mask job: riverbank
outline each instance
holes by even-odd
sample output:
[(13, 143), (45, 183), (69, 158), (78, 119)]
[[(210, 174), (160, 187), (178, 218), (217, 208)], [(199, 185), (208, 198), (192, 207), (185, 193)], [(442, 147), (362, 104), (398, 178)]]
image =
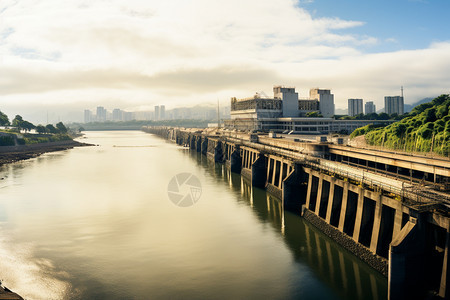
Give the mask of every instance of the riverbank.
[(14, 146), (4, 146), (0, 147), (0, 166), (6, 164), (28, 159), (36, 157), (46, 153), (60, 151), (74, 148), (75, 147), (94, 146), (94, 145), (71, 140), (63, 141), (24, 145)]

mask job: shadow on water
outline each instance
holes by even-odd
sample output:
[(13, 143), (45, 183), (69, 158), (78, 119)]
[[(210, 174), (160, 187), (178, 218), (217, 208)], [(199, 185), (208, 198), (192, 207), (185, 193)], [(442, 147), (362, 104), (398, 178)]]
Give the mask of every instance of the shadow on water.
[(387, 279), (312, 226), (298, 215), (284, 210), (281, 201), (264, 190), (252, 187), (250, 182), (239, 175), (231, 172), (222, 164), (215, 163), (209, 160), (202, 154), (192, 153), (188, 154), (210, 173), (217, 181), (228, 185), (238, 195), (237, 201), (247, 204), (257, 216), (261, 222), (270, 224), (274, 230), (278, 232), (284, 237), (284, 241), (291, 251), (296, 263), (308, 266), (320, 280), (326, 283), (341, 299), (387, 299)]

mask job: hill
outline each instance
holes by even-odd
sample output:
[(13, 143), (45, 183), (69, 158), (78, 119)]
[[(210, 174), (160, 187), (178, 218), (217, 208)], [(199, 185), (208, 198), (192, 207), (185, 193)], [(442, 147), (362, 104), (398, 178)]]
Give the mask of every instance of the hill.
[(450, 100), (450, 95), (441, 95), (430, 102), (418, 105), (407, 116), (400, 121), (385, 127), (377, 127), (370, 125), (357, 129), (351, 134), (351, 138), (365, 134), (365, 140), (369, 145), (382, 146), (387, 148), (413, 152), (434, 152), (446, 156), (450, 156), (450, 116), (449, 112)]

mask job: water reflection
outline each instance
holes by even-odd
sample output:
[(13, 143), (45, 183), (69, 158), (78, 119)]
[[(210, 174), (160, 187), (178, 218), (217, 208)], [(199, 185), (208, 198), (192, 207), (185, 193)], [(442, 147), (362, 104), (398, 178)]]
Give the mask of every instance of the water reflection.
[(387, 279), (381, 275), (327, 237), (311, 225), (298, 216), (283, 209), (282, 201), (261, 189), (252, 187), (250, 182), (238, 174), (233, 173), (222, 164), (218, 164), (209, 160), (204, 156), (197, 153), (190, 153), (193, 158), (204, 167), (219, 181), (223, 181), (228, 184), (233, 191), (240, 192), (241, 197), (237, 200), (250, 206), (261, 222), (269, 224), (284, 237), (284, 242), (289, 246), (297, 264), (307, 264), (309, 268), (313, 269), (316, 275), (329, 286), (343, 299), (387, 299)]

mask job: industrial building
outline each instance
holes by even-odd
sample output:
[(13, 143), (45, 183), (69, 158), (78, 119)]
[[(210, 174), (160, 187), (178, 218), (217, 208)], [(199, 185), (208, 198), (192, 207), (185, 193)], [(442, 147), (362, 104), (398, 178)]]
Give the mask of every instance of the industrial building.
[[(307, 133), (312, 134), (326, 134), (334, 132), (339, 133), (350, 133), (357, 128), (370, 124), (389, 124), (393, 121), (378, 120), (336, 120), (333, 118), (334, 114), (334, 95), (328, 90), (315, 88), (310, 90), (310, 99), (299, 99), (294, 87), (274, 86), (273, 90), (274, 94), (272, 99), (263, 93), (256, 93), (253, 97), (238, 99), (234, 97), (231, 100), (231, 120), (225, 120), (223, 125), (227, 128), (245, 131), (256, 130), (267, 132), (271, 131), (278, 132), (286, 132), (303, 134)], [(308, 112), (319, 112), (323, 117), (311, 118), (313, 117), (305, 117)], [(362, 102), (361, 104), (361, 114), (362, 112)]]

